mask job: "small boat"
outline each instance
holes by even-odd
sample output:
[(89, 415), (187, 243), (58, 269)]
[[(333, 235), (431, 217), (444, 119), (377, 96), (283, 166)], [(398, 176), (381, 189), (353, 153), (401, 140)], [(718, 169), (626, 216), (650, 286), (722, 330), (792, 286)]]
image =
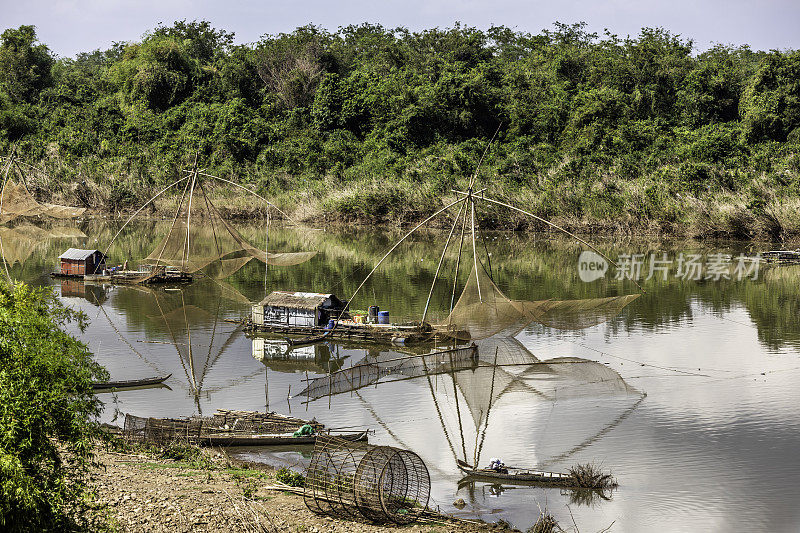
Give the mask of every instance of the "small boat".
[(285, 338), (289, 347), (302, 346), (308, 345), (315, 344), (324, 340), (328, 337), (331, 332), (328, 331), (320, 335), (306, 337), (298, 339)]
[(800, 251), (796, 250), (772, 250), (761, 253), (761, 260), (769, 264), (796, 264), (800, 263)]
[(513, 484), (545, 484), (562, 486), (566, 487), (575, 486), (575, 480), (570, 474), (511, 468), (507, 467), (500, 471), (488, 468), (477, 468), (461, 460), (457, 460), (457, 465), (459, 469), (469, 477), (503, 482)]
[(143, 441), (161, 444), (167, 442), (183, 441), (203, 446), (262, 446), (314, 444), (318, 435), (332, 432), (341, 438), (355, 442), (367, 439), (369, 431), (361, 429), (351, 432), (341, 432), (327, 429), (314, 419), (309, 421), (272, 412), (268, 413), (245, 411), (233, 411), (219, 409), (213, 416), (176, 419), (138, 417), (129, 413), (125, 415), (123, 438), (129, 441)]
[(93, 390), (98, 391), (114, 390), (133, 388), (158, 385), (170, 378), (172, 374), (161, 377), (155, 377), (133, 380), (125, 380), (93, 383)]
[[(227, 435), (221, 434), (204, 436), (196, 440), (196, 443), (203, 446), (218, 446), (222, 447), (233, 446), (266, 446), (315, 444), (318, 434), (304, 435), (295, 437), (292, 433), (283, 433), (281, 434), (239, 435)], [(353, 442), (366, 441), (368, 437), (368, 430), (358, 432), (342, 433), (336, 435), (337, 437)]]

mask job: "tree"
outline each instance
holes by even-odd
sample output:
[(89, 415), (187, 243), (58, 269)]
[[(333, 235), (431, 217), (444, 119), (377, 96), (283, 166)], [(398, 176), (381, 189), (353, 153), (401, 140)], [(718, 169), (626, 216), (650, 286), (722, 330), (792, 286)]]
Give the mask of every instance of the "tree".
[(38, 43), (34, 26), (24, 25), (16, 29), (7, 29), (0, 37), (0, 87), (4, 90), (17, 102), (33, 102), (42, 89), (50, 85), (51, 81), (51, 68), (54, 61), (46, 45)]
[(10, 284), (0, 280), (0, 529), (7, 531), (73, 530), (87, 522), (87, 473), (92, 459), (93, 439), (98, 435), (99, 426), (91, 420), (100, 413), (101, 404), (92, 391), (92, 380), (106, 380), (109, 376), (91, 357), (87, 347), (60, 329), (69, 321), (76, 320), (83, 327), (87, 317), (62, 306), (49, 288), (33, 289), (22, 283)]
[(795, 51), (791, 53), (772, 52), (764, 61), (743, 95), (740, 111), (742, 115), (746, 134), (749, 141), (754, 142), (769, 140), (783, 142), (792, 134), (800, 140), (800, 81), (800, 52)]

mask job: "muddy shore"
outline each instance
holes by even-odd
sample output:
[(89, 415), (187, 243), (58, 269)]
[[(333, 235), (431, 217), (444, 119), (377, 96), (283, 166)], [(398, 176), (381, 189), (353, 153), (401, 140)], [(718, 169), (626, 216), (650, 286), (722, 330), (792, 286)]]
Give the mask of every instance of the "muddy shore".
[[(348, 521), (313, 514), (305, 506), (302, 495), (276, 489), (275, 471), (268, 466), (231, 463), (222, 453), (205, 451), (214, 466), (205, 467), (133, 453), (121, 453), (100, 449), (98, 455), (99, 467), (92, 473), (92, 482), (97, 491), (98, 512), (103, 513), (113, 529), (129, 532), (287, 532), (348, 532), (359, 533), (382, 532), (399, 529), (396, 527)], [(443, 517), (439, 519), (429, 519), (400, 528), (409, 532), (458, 532), (501, 531), (503, 527)]]

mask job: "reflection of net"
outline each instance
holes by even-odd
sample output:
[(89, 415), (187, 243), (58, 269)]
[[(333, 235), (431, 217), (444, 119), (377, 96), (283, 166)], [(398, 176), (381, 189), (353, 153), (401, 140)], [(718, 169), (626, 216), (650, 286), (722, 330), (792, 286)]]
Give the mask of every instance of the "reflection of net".
[(9, 179), (5, 184), (2, 191), (2, 204), (0, 208), (0, 223), (4, 223), (19, 217), (45, 216), (62, 219), (74, 218), (83, 214), (85, 209), (46, 203), (37, 202), (24, 186), (16, 184)]
[(418, 455), (410, 451), (387, 446), (374, 446), (363, 443), (355, 443), (334, 437), (321, 435), (317, 438), (313, 455), (306, 474), (304, 497), (307, 507), (315, 513), (332, 515), (347, 518), (364, 518), (371, 521), (407, 524), (416, 520), (426, 509), (430, 495), (430, 476), (424, 463)]
[(489, 277), (480, 265), (477, 270), (473, 267), (466, 285), (459, 299), (442, 328), (452, 336), (460, 337), (460, 330), (469, 334), (469, 338), (481, 339), (496, 335), (515, 335), (532, 322), (537, 322), (546, 326), (562, 329), (581, 329), (605, 322), (617, 314), (639, 295), (627, 295), (615, 297), (561, 301), (546, 300), (534, 301), (512, 300), (505, 296)]
[(393, 357), (391, 352), (381, 354), (378, 358), (368, 357), (348, 368), (311, 381), (305, 390), (299, 393), (299, 397), (304, 397), (311, 401), (330, 395), (351, 392), (376, 383), (383, 378), (391, 375), (403, 379), (450, 372), (474, 367), (478, 355), (477, 346), (468, 347), (434, 352), (429, 354), (400, 357)]
[(246, 240), (224, 219), (202, 191), (200, 210), (192, 209), (192, 218), (197, 216), (198, 222), (189, 221), (189, 229), (187, 233), (187, 221), (185, 217), (176, 217), (166, 237), (158, 244), (145, 261), (179, 268), (185, 272), (192, 273), (203, 269), (208, 274), (220, 279), (230, 276), (253, 259), (276, 266), (290, 266), (302, 263), (314, 256), (317, 252), (277, 253), (268, 253), (255, 247)]
[(45, 240), (55, 238), (79, 238), (87, 236), (77, 228), (56, 227), (48, 230), (24, 223), (13, 228), (5, 227), (0, 227), (0, 249), (6, 262), (10, 265), (17, 263), (23, 264), (39, 248), (47, 244)]

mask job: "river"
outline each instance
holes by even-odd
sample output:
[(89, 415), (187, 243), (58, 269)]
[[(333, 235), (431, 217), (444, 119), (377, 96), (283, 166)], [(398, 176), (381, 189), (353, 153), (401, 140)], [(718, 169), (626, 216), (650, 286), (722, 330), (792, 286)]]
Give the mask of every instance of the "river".
[[(0, 240), (10, 276), (38, 286), (52, 286), (63, 302), (86, 313), (91, 322), (84, 332), (71, 328), (117, 380), (172, 373), (168, 387), (106, 394), (103, 421), (121, 424), (125, 415), (176, 417), (213, 414), (216, 409), (269, 410), (318, 420), (333, 428), (367, 427), (374, 431), (369, 442), (412, 449), (424, 459), (432, 479), (431, 505), (458, 516), (507, 521), (525, 531), (545, 508), (566, 528), (575, 524), (582, 531), (728, 531), (732, 530), (797, 531), (800, 527), (800, 386), (799, 266), (768, 266), (736, 272), (737, 257), (751, 257), (770, 246), (731, 242), (659, 242), (631, 239), (597, 239), (599, 248), (612, 259), (641, 258), (643, 294), (612, 319), (584, 329), (564, 331), (534, 323), (510, 339), (490, 339), (520, 364), (403, 380), (390, 378), (384, 383), (314, 401), (299, 394), (309, 380), (372, 356), (403, 355), (402, 350), (335, 342), (295, 349), (286, 356), (279, 340), (250, 339), (234, 323), (270, 290), (330, 291), (346, 299), (401, 232), (371, 228), (321, 229), (272, 228), (268, 246), (274, 251), (319, 251), (309, 262), (291, 267), (268, 267), (253, 260), (226, 280), (203, 279), (179, 288), (91, 285), (49, 277), (59, 254), (67, 248), (104, 248), (120, 224), (92, 219), (76, 223), (14, 226), (0, 230)], [(488, 268), (497, 286), (511, 299), (580, 299), (640, 293), (633, 281), (614, 279), (614, 268), (595, 281), (582, 281), (579, 267), (580, 245), (549, 236), (480, 232), (478, 246), (492, 255)], [(396, 321), (420, 317), (447, 233), (427, 231), (403, 244), (362, 289), (352, 305), (360, 310), (376, 303)], [(596, 463), (619, 479), (617, 490), (588, 502), (567, 490), (461, 481), (454, 459), (478, 457), (481, 465), (498, 456), (507, 464), (563, 471), (578, 463)], [(135, 223), (121, 234), (109, 252), (111, 263), (144, 258), (170, 223), (162, 220)], [(312, 450), (235, 449), (240, 457), (303, 468)], [(446, 316), (451, 294), (455, 255), (447, 257), (431, 303), (431, 320)], [(256, 247), (267, 244), (262, 225), (236, 226)], [(701, 264), (700, 276), (682, 266)], [(467, 503), (462, 510), (452, 505), (459, 497)], [(731, 268), (714, 272), (721, 261)]]

